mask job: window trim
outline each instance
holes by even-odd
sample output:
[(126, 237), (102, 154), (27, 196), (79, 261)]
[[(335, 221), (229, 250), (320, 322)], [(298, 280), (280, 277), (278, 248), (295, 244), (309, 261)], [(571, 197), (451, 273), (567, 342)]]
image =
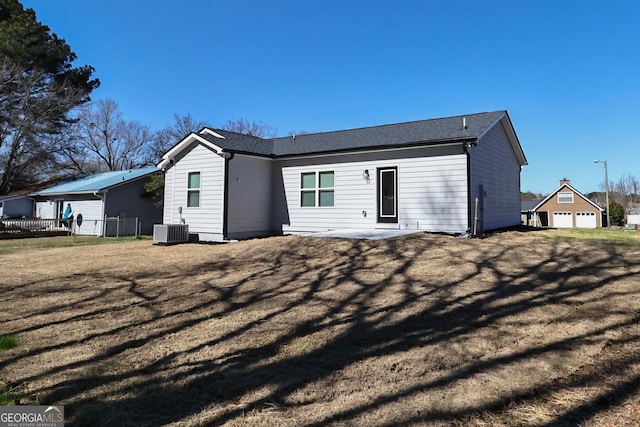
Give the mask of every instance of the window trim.
[[(558, 192), (557, 198), (557, 202), (560, 204), (570, 204), (574, 203), (574, 193), (572, 192)], [(570, 201), (561, 199), (561, 196), (566, 197), (570, 196)]]
[[(299, 193), (300, 198), (299, 207), (307, 209), (310, 208), (335, 208), (335, 170), (316, 170), (314, 171), (306, 171), (300, 172), (299, 187)], [(326, 174), (329, 173), (333, 175), (333, 187), (322, 187), (321, 185), (320, 178), (321, 174)], [(321, 199), (320, 197), (321, 193), (329, 193), (330, 191), (333, 195), (333, 204), (325, 206), (321, 205)], [(314, 187), (303, 187), (303, 176), (307, 175), (308, 176), (313, 174), (314, 178)], [(314, 197), (314, 205), (303, 205), (303, 194), (313, 193)]]
[[(201, 171), (187, 171), (186, 194), (186, 202), (185, 204), (187, 208), (199, 208), (201, 205), (201, 197), (200, 199), (202, 184), (202, 176)], [(193, 192), (198, 194), (198, 204), (195, 206), (189, 206), (190, 196)], [(198, 187), (190, 188), (190, 177), (195, 174), (198, 174)]]

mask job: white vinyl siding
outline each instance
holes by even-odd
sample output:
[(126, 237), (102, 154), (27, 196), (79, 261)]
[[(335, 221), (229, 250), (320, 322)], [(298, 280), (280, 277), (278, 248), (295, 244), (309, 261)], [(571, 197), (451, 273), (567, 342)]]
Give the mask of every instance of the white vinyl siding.
[(478, 213), (482, 220), (479, 226), (486, 230), (512, 226), (520, 224), (520, 166), (501, 122), (497, 122), (488, 132), (481, 137), (477, 144), (468, 148), (471, 164), (471, 175), (470, 202), (473, 209), (475, 209), (475, 199), (478, 198), (480, 204)]
[[(276, 168), (281, 170), (281, 184), (284, 188), (288, 212), (280, 211), (280, 224), (285, 232), (317, 231), (344, 228), (372, 229), (393, 227), (403, 229), (417, 229), (429, 231), (463, 232), (467, 227), (467, 190), (466, 157), (459, 148), (445, 148), (441, 147), (333, 156), (281, 161), (276, 163)], [(377, 204), (376, 169), (397, 166), (398, 180), (398, 224), (377, 224)], [(329, 209), (301, 207), (301, 174), (323, 171), (334, 171), (334, 207)], [(365, 170), (369, 170), (369, 180), (365, 176)]]
[[(66, 208), (67, 204), (71, 204), (72, 214), (75, 221), (80, 213), (82, 214), (83, 222), (81, 226), (76, 230), (76, 234), (102, 236), (104, 219), (103, 214), (103, 201), (98, 199), (88, 200), (57, 199), (56, 201), (42, 201), (36, 202), (36, 214), (38, 218), (47, 219), (53, 219), (58, 217), (56, 210), (57, 203), (61, 203)], [(83, 196), (67, 196), (79, 198)]]
[(103, 234), (103, 226), (104, 221), (103, 214), (103, 204), (102, 200), (71, 200), (63, 202), (66, 208), (67, 203), (70, 203), (72, 207), (72, 212), (75, 221), (81, 213), (83, 220), (82, 225), (78, 228), (76, 232), (83, 235), (92, 235), (99, 236)]
[(229, 161), (228, 228), (228, 238), (237, 239), (269, 234), (271, 230), (271, 208), (273, 196), (271, 182), (272, 172), (271, 174), (272, 160), (265, 158), (237, 154)]
[[(189, 224), (189, 233), (203, 233), (222, 234), (222, 227), (224, 172), (225, 160), (211, 150), (199, 144), (194, 144), (184, 151), (184, 155), (176, 159), (175, 164), (166, 171), (165, 180), (165, 197), (163, 221), (166, 224), (177, 224), (184, 223)], [(199, 207), (187, 207), (188, 172), (200, 171), (200, 182)]]
[(36, 212), (35, 214), (37, 218), (44, 219), (56, 219), (56, 203), (52, 201), (37, 201), (36, 204)]

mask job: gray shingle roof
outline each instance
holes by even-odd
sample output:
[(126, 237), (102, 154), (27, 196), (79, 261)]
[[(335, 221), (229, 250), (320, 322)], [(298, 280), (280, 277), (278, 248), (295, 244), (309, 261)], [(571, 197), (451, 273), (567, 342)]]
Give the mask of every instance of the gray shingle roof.
[[(507, 112), (503, 110), (442, 118), (353, 129), (301, 135), (268, 139), (260, 138), (217, 129), (211, 129), (226, 138), (222, 139), (204, 133), (202, 137), (227, 151), (254, 154), (275, 157), (347, 151), (377, 148), (389, 148), (425, 144), (435, 144), (476, 139), (491, 125)], [(467, 126), (463, 128), (463, 118)]]
[(217, 129), (211, 129), (225, 138), (221, 139), (206, 133), (198, 134), (203, 138), (227, 151), (252, 154), (256, 154), (265, 156), (269, 156), (273, 155), (273, 141), (269, 139), (265, 139), (253, 136)]
[(532, 210), (543, 200), (541, 199), (537, 199), (535, 200), (521, 200), (521, 212), (527, 212)]
[[(303, 135), (292, 137), (274, 139), (274, 155), (281, 156), (352, 150), (372, 148), (393, 147), (427, 143), (443, 143), (459, 140), (474, 139), (505, 113), (503, 110), (494, 112), (474, 114), (469, 115), (401, 123), (347, 130)], [(466, 122), (466, 128), (463, 127), (463, 116)]]

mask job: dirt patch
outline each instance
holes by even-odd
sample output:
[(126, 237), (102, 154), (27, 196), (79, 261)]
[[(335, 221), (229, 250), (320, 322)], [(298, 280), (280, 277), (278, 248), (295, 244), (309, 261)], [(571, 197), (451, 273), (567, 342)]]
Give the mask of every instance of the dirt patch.
[[(23, 391), (21, 403), (64, 404), (70, 425), (380, 425), (563, 425), (575, 425), (577, 419), (600, 426), (638, 402), (637, 358), (606, 356), (618, 344), (637, 351), (640, 302), (638, 247), (617, 247), (539, 238), (533, 233), (508, 232), (480, 240), (421, 234), (383, 241), (281, 237), (218, 245), (153, 246), (147, 241), (88, 247), (51, 249), (1, 256), (2, 265), (10, 267), (0, 287), (2, 334), (18, 334), (23, 345), (0, 355), (0, 375), (4, 382)], [(597, 383), (596, 370), (616, 359), (619, 380)]]

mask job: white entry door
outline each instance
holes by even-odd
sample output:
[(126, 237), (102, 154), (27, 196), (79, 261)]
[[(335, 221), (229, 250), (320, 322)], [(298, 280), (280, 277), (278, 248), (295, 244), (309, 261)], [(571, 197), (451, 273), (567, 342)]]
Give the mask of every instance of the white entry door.
[(571, 212), (553, 212), (553, 228), (573, 228), (573, 216)]
[(576, 228), (596, 228), (597, 224), (595, 212), (576, 212)]

